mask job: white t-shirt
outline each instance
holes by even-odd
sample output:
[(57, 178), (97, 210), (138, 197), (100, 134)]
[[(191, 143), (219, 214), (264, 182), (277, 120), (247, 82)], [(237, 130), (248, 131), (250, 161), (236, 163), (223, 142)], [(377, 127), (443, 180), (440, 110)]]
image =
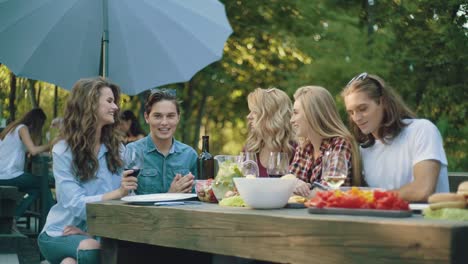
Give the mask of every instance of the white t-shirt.
[(19, 176), (24, 173), (25, 160), (26, 150), (27, 150), (20, 137), (19, 132), (20, 128), (26, 126), (20, 123), (14, 130), (7, 134), (3, 140), (0, 140), (0, 179), (5, 180), (14, 178)]
[(386, 145), (378, 139), (373, 146), (366, 148), (360, 148), (363, 162), (365, 180), (366, 180), (370, 187), (376, 187), (386, 189), (398, 189), (414, 180), (413, 171), (414, 165), (421, 161), (428, 160), (436, 160), (441, 163), (441, 167), (436, 188), (436, 192), (449, 192), (449, 188), (447, 168), (448, 163), (443, 146), (442, 138), (436, 126), (429, 121), (424, 119), (405, 119), (404, 122), (409, 125), (403, 128), (400, 134)]

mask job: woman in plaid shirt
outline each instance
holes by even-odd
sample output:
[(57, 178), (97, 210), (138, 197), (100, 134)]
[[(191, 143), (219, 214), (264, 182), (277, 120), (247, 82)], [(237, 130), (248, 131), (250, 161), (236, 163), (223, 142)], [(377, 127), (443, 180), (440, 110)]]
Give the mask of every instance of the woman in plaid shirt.
[[(295, 100), (293, 110), (293, 115), (291, 119), (291, 123), (296, 132), (296, 136), (300, 138), (300, 144), (296, 151), (294, 158), (290, 166), (290, 172), (300, 179), (295, 190), (295, 194), (308, 197), (311, 193), (311, 184), (316, 181), (324, 184), (324, 180), (325, 176), (322, 172), (329, 174), (343, 174), (347, 176), (344, 184), (348, 186), (352, 185), (357, 186), (361, 185), (360, 160), (359, 149), (352, 135), (346, 127), (340, 117), (334, 100), (330, 93), (323, 87), (313, 86), (306, 86), (298, 89), (293, 96)], [(325, 155), (330, 158), (336, 158), (336, 164), (326, 163), (322, 160)]]

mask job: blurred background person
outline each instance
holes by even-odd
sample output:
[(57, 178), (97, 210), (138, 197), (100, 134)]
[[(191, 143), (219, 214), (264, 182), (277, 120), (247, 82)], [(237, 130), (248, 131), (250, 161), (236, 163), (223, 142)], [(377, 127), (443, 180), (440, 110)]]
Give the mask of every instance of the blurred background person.
[[(325, 88), (317, 86), (306, 86), (298, 89), (294, 95), (294, 100), (293, 114), (291, 121), (297, 135), (300, 139), (300, 143), (290, 168), (290, 172), (295, 175), (300, 179), (295, 190), (296, 194), (307, 197), (311, 194), (310, 189), (314, 181), (327, 185), (326, 181), (326, 177), (330, 175), (345, 175), (344, 186), (359, 186), (362, 184), (361, 177), (361, 168), (359, 150), (358, 146), (352, 135), (346, 127), (338, 113), (335, 101), (330, 93)], [(334, 160), (334, 162), (327, 162), (327, 160)]]
[(122, 131), (123, 135), (123, 143), (126, 144), (130, 143), (145, 137), (146, 133), (142, 128), (138, 120), (134, 114), (131, 110), (124, 110), (120, 115), (120, 122), (119, 129)]
[(143, 163), (138, 176), (138, 186), (137, 193), (141, 194), (164, 193), (168, 192), (183, 193), (189, 193), (193, 191), (193, 186), (197, 171), (197, 162), (198, 156), (196, 151), (191, 147), (175, 139), (174, 135), (180, 120), (180, 104), (172, 90), (161, 89), (155, 91), (149, 95), (145, 104), (145, 111), (144, 115), (146, 123), (150, 126), (150, 133), (145, 137), (130, 144), (126, 145), (126, 152), (137, 151), (143, 151)]
[(257, 88), (247, 96), (248, 106), (250, 112), (247, 116), (248, 126), (248, 136), (244, 147), (244, 151), (257, 153), (257, 162), (259, 169), (259, 177), (268, 177), (266, 167), (271, 152), (283, 152), (288, 153), (290, 160), (294, 155), (294, 151), (296, 144), (293, 138), (292, 128), (290, 122), (292, 111), (292, 102), (288, 95), (282, 90), (275, 88), (271, 88), (267, 89)]
[[(49, 150), (54, 142), (44, 145), (40, 145), (42, 137), (42, 128), (47, 118), (45, 112), (40, 108), (35, 108), (28, 112), (21, 118), (9, 124), (0, 134), (0, 185), (7, 186), (17, 186), (20, 192), (24, 192), (28, 194), (26, 198), (21, 201), (16, 210), (16, 220), (22, 215), (38, 197), (40, 193), (40, 177), (35, 176), (28, 172), (24, 171), (26, 159), (26, 154), (35, 155)], [(51, 207), (53, 203), (53, 198), (49, 188), (47, 196), (48, 200), (47, 202)]]
[(449, 188), (447, 168), (448, 164), (441, 135), (436, 126), (426, 119), (417, 119), (415, 114), (409, 109), (399, 95), (378, 76), (362, 73), (351, 80), (342, 92), (349, 119), (350, 126), (355, 137), (361, 145), (361, 153), (363, 161), (364, 175), (366, 181), (370, 187), (377, 187), (396, 191), (404, 199), (411, 202), (426, 202), (429, 196), (435, 192), (448, 192)]
[(44, 227), (38, 238), (38, 245), (43, 256), (51, 263), (99, 263), (99, 252), (100, 244), (96, 239), (87, 233), (86, 212), (86, 204), (92, 202), (118, 199), (127, 195), (129, 190), (135, 190), (137, 185), (135, 177), (127, 177), (131, 170), (122, 173), (121, 144), (117, 131), (118, 117), (118, 106), (120, 91), (119, 87), (100, 77), (99, 78), (79, 80), (73, 87), (66, 105), (63, 122), (62, 139), (53, 148), (53, 169), (57, 194), (57, 204), (52, 207), (49, 213)]

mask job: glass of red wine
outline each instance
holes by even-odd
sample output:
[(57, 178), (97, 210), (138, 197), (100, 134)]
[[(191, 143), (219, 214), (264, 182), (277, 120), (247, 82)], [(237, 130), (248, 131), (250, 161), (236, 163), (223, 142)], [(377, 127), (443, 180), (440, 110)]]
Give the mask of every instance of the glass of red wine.
[(286, 174), (288, 173), (289, 165), (289, 158), (288, 153), (284, 152), (271, 152), (268, 161), (267, 168), (267, 173), (269, 177), (276, 178), (281, 177)]
[[(133, 170), (133, 172), (132, 173), (127, 175), (127, 177), (132, 176), (137, 178), (143, 165), (144, 158), (143, 155), (143, 151), (139, 149), (134, 147), (129, 147), (131, 148), (126, 148), (124, 154), (124, 162), (125, 170)], [(129, 195), (135, 195), (135, 194), (134, 190), (130, 190)]]

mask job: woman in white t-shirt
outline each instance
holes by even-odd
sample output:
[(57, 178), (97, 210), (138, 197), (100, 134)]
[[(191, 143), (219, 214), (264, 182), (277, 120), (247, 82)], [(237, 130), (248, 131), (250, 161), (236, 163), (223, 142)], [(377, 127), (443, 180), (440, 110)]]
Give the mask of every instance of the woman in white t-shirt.
[[(42, 128), (46, 119), (46, 116), (43, 110), (39, 108), (35, 108), (25, 114), (22, 118), (11, 123), (0, 133), (0, 185), (5, 186), (16, 186), (22, 192), (28, 193), (27, 198), (23, 199), (16, 209), (16, 218), (19, 218), (28, 208), (34, 200), (38, 198), (40, 190), (40, 178), (32, 175), (28, 172), (24, 172), (26, 152), (34, 155), (49, 150), (52, 143), (45, 145), (38, 145), (42, 135)], [(48, 202), (51, 207), (53, 200), (52, 195), (49, 189)]]
[(447, 160), (443, 146), (442, 138), (436, 126), (426, 119), (417, 119), (415, 114), (409, 109), (401, 98), (378, 76), (363, 73), (351, 79), (342, 92), (352, 131), (361, 146), (361, 151), (365, 180), (370, 187), (377, 187), (396, 191), (404, 199), (411, 202), (424, 202), (433, 192), (448, 192)]

